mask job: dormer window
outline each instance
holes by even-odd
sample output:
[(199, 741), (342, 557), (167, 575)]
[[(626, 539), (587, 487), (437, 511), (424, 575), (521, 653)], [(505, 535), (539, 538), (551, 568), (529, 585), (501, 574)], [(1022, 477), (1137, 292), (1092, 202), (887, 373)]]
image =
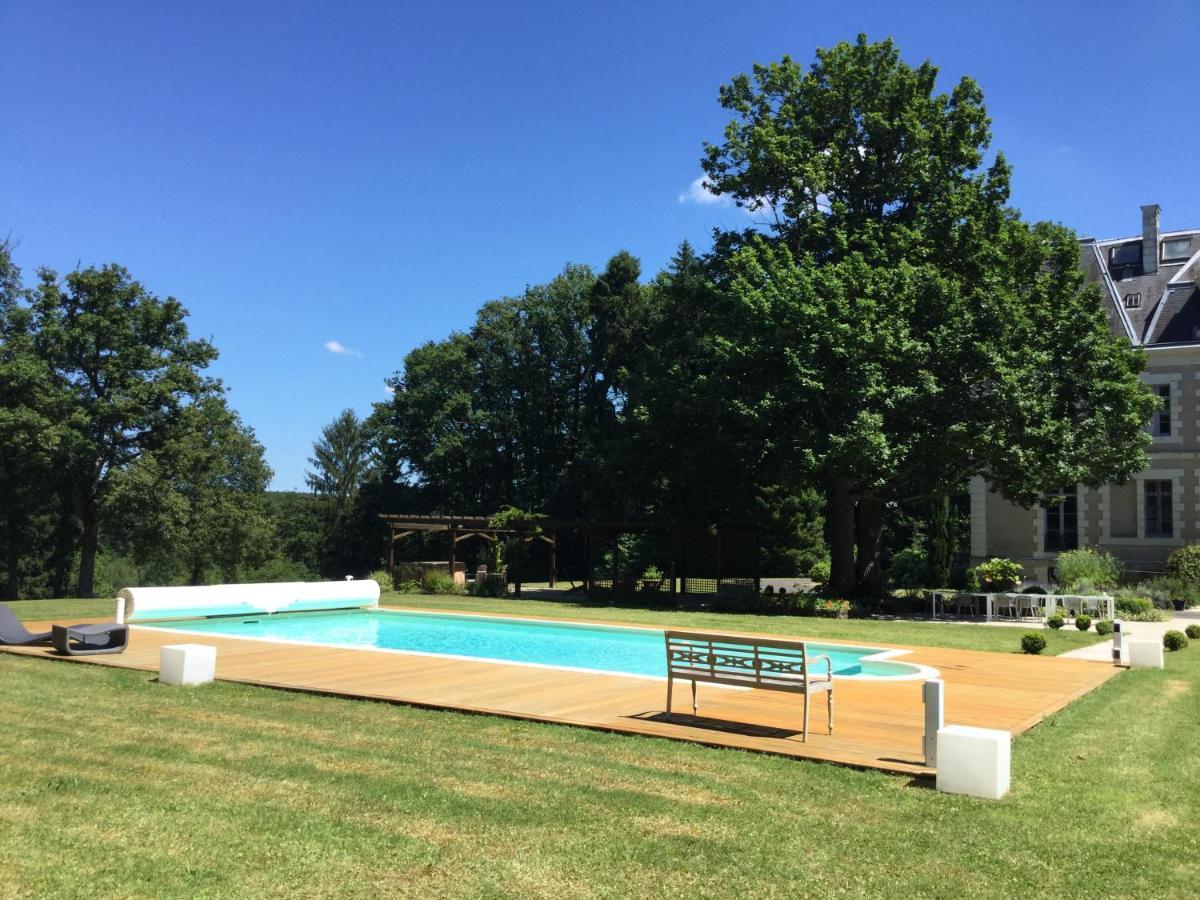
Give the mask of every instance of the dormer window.
[(1138, 309), (1141, 307), (1142, 299), (1142, 294), (1139, 292), (1132, 292), (1125, 295), (1123, 299), (1124, 307), (1127, 309)]
[(1109, 267), (1116, 270), (1126, 269), (1135, 267), (1140, 268), (1142, 263), (1141, 241), (1132, 241), (1112, 247), (1109, 252)]
[(1163, 240), (1161, 246), (1161, 258), (1163, 262), (1178, 261), (1183, 261), (1189, 258), (1190, 254), (1191, 241), (1190, 237)]

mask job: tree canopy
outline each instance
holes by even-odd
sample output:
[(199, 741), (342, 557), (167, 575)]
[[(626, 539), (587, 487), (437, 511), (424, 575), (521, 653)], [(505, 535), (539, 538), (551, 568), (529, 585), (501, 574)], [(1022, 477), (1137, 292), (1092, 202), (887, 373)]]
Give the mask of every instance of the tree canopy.
[(703, 162), (713, 190), (771, 213), (769, 225), (722, 236), (716, 266), (725, 304), (711, 347), (727, 411), (772, 463), (820, 486), (826, 497), (835, 590), (879, 591), (878, 553), (884, 503), (956, 491), (969, 475), (984, 474), (1006, 495), (1027, 504), (1061, 483), (1120, 481), (1144, 465), (1142, 428), (1154, 405), (1138, 378), (1142, 354), (1108, 331), (1097, 290), (1085, 286), (1073, 233), (1057, 225), (1024, 223), (1009, 202), (1009, 169), (1001, 155), (983, 169), (990, 132), (980, 90), (964, 77), (948, 95), (935, 93), (936, 70), (929, 62), (910, 69), (890, 41), (872, 44), (863, 38), (822, 51), (807, 72), (787, 57), (721, 88), (721, 104), (735, 113), (723, 144), (707, 146)]

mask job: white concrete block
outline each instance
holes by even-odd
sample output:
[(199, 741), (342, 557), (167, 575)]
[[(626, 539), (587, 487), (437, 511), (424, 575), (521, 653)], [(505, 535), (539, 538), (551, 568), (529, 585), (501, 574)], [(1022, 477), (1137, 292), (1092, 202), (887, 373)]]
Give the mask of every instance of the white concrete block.
[(1164, 668), (1164, 647), (1161, 640), (1130, 640), (1126, 642), (1129, 664), (1131, 668)]
[(937, 737), (937, 763), (936, 786), (939, 791), (995, 799), (1003, 797), (1009, 791), (1011, 779), (1011, 735), (1006, 731), (951, 725), (939, 729)]
[(159, 678), (160, 683), (175, 685), (192, 685), (208, 683), (214, 681), (217, 648), (211, 645), (193, 644), (176, 644), (161, 647)]

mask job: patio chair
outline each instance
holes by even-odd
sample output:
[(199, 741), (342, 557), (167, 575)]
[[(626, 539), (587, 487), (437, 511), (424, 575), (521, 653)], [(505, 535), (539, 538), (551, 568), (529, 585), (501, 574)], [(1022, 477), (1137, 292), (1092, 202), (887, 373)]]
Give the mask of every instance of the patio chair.
[(63, 655), (78, 656), (122, 653), (128, 647), (128, 625), (114, 623), (84, 625), (53, 626), (51, 640), (56, 650)]
[(1040, 618), (1043, 604), (1043, 595), (1037, 594), (1017, 594), (1016, 599), (1017, 613), (1018, 617)]
[(979, 615), (978, 608), (978, 596), (972, 593), (961, 592), (954, 595), (955, 612), (957, 616), (961, 617), (965, 609), (971, 616), (976, 617)]
[(14, 646), (24, 646), (49, 643), (52, 635), (50, 631), (37, 633), (28, 631), (8, 606), (0, 605), (0, 644)]
[(1010, 594), (996, 594), (993, 600), (993, 611), (996, 618), (1006, 615), (1014, 620), (1017, 616), (1017, 601), (1014, 595)]

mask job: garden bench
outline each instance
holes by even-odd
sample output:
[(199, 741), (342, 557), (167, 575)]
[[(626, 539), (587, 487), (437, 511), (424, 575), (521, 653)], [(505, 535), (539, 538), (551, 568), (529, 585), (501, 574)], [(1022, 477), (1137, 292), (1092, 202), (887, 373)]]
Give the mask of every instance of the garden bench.
[[(691, 681), (693, 714), (698, 713), (697, 684), (701, 682), (720, 685), (799, 693), (804, 696), (802, 741), (807, 741), (810, 693), (826, 693), (829, 734), (833, 727), (833, 698), (832, 659), (827, 655), (808, 656), (804, 642), (744, 636), (665, 631), (668, 677), (666, 712), (671, 715), (673, 682), (676, 678)], [(810, 665), (819, 660), (825, 660), (825, 671), (815, 678), (810, 672)]]

